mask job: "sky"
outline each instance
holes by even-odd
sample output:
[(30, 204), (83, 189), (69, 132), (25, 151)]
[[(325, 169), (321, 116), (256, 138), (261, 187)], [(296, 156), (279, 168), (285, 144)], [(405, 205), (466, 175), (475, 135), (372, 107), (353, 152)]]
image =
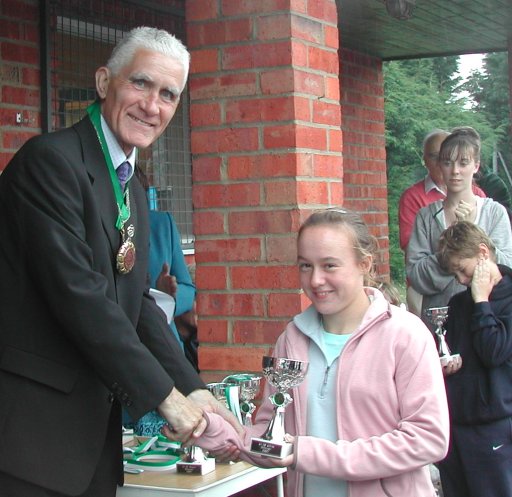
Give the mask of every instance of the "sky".
[(468, 77), (472, 70), (482, 68), (482, 61), (485, 54), (470, 54), (466, 55), (460, 55), (459, 70), (460, 75), (464, 78)]
[[(469, 54), (467, 55), (461, 55), (459, 61), (459, 74), (465, 81), (470, 74), (472, 70), (479, 69), (483, 66), (483, 58), (485, 54)], [(465, 92), (460, 92), (458, 96), (461, 97), (468, 97), (468, 94)], [(472, 103), (469, 100), (465, 106), (465, 107), (470, 108)]]

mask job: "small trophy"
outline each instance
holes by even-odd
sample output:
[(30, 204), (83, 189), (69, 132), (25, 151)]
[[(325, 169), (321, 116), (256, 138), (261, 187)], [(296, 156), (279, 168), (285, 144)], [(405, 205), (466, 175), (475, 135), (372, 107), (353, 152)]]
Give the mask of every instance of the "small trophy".
[(251, 442), (251, 452), (262, 455), (279, 458), (283, 458), (291, 453), (293, 448), (292, 444), (284, 441), (285, 432), (284, 425), (284, 415), (286, 406), (292, 402), (292, 398), (286, 391), (297, 386), (304, 380), (308, 367), (308, 363), (302, 361), (264, 356), (262, 361), (263, 369), (263, 374), (269, 383), (276, 388), (277, 391), (269, 397), (271, 402), (274, 406), (274, 414), (264, 434), (259, 438), (253, 438)]
[[(200, 447), (193, 445), (187, 449), (183, 458), (176, 465), (177, 473), (198, 474), (203, 475), (215, 470), (215, 458), (209, 458)], [(228, 407), (228, 399), (226, 396), (226, 388), (227, 384), (221, 383), (211, 383), (207, 385), (207, 387), (214, 397)]]
[(240, 388), (239, 398), (240, 396), (240, 409), (242, 420), (242, 425), (247, 426), (252, 426), (252, 415), (256, 408), (255, 404), (252, 401), (258, 393), (260, 386), (261, 376), (251, 373), (237, 373), (239, 374), (234, 374), (227, 377), (223, 380), (224, 383), (228, 383), (238, 384)]
[(178, 473), (195, 474), (204, 475), (215, 470), (215, 459), (208, 457), (200, 447), (194, 445), (185, 449), (185, 454), (180, 461), (176, 462), (176, 469)]
[(425, 314), (431, 323), (436, 327), (434, 331), (437, 338), (438, 351), (441, 363), (444, 368), (454, 357), (458, 357), (459, 354), (452, 355), (445, 339), (446, 331), (443, 326), (448, 316), (448, 305), (443, 307), (439, 307), (429, 308), (425, 310)]

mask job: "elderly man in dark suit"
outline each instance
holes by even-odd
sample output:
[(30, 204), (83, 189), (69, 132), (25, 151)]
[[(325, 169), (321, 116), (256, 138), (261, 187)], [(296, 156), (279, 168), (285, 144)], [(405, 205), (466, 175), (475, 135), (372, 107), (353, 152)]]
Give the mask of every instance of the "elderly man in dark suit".
[(0, 177), (0, 492), (1, 496), (42, 497), (68, 495), (94, 497), (113, 497), (122, 478), (121, 447), (121, 405), (136, 419), (156, 407), (169, 424), (164, 432), (176, 440), (193, 442), (206, 428), (202, 410), (213, 410), (234, 423), (229, 413), (211, 396), (170, 333), (165, 318), (147, 291), (147, 274), (149, 229), (145, 193), (133, 172), (138, 148), (147, 147), (156, 140), (172, 119), (188, 76), (189, 55), (185, 47), (169, 33), (152, 28), (135, 28), (118, 44), (106, 66), (96, 70), (97, 101), (88, 109), (88, 116), (71, 128), (33, 138), (20, 149)]

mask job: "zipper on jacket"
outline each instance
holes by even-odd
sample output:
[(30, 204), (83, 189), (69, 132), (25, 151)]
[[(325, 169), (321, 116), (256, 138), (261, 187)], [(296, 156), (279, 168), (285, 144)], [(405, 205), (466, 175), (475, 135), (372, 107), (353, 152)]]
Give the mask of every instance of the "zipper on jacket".
[(324, 373), (324, 378), (322, 384), (320, 395), (322, 398), (325, 397), (325, 393), (328, 377), (330, 369), (330, 366), (327, 366)]

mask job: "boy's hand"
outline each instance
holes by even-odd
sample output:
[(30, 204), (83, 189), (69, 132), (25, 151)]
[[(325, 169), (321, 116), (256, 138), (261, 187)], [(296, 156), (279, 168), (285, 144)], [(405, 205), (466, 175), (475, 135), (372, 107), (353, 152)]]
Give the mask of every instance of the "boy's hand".
[(491, 277), (491, 273), (488, 259), (480, 259), (476, 265), (471, 284), (471, 291), (473, 299), (475, 303), (487, 301), (494, 285), (494, 282)]
[(161, 291), (171, 296), (176, 299), (176, 295), (178, 289), (176, 277), (170, 274), (170, 268), (167, 263), (163, 263), (161, 271), (158, 276), (156, 282), (156, 288)]
[(453, 356), (445, 363), (441, 363), (442, 367), (442, 371), (444, 376), (448, 376), (453, 374), (460, 370), (462, 366), (462, 359), (459, 354), (457, 354)]

